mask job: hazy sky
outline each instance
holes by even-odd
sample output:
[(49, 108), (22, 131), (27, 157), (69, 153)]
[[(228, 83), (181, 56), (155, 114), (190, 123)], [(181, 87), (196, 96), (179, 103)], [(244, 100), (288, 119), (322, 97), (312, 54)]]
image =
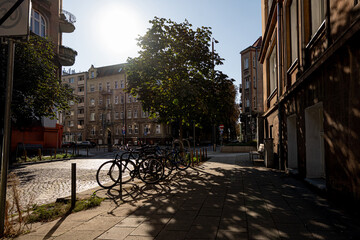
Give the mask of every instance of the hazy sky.
[(131, 0), (63, 0), (63, 9), (74, 14), (76, 18), (75, 29), (74, 33), (63, 33), (63, 45), (70, 47), (78, 52), (75, 63), (71, 68), (77, 71), (88, 71), (92, 63), (95, 67), (124, 63), (128, 57), (136, 57), (139, 50), (136, 39), (138, 35), (143, 35), (150, 26), (149, 22), (154, 16), (171, 19), (176, 22), (183, 22), (186, 18), (194, 27), (206, 26), (212, 28), (213, 37), (219, 41), (215, 46), (215, 50), (225, 60), (224, 65), (218, 68), (239, 84), (241, 79), (240, 68), (240, 51), (253, 44), (261, 34), (261, 0), (255, 0)]

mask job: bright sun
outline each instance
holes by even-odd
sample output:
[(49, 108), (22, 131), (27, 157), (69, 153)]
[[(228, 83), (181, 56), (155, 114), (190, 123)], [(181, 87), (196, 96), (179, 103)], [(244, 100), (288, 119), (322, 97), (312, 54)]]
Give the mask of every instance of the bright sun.
[(141, 21), (138, 13), (128, 6), (111, 1), (113, 2), (110, 4), (105, 4), (96, 12), (98, 13), (95, 20), (96, 24), (96, 37), (99, 41), (105, 51), (111, 51), (111, 54), (127, 54), (126, 58), (136, 52), (138, 48), (136, 44), (137, 43), (136, 38), (141, 35), (143, 30), (141, 25)]

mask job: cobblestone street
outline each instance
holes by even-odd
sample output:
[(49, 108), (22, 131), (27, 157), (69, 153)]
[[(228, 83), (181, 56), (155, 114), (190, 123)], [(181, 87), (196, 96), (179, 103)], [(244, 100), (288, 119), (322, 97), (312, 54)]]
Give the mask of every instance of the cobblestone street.
[[(43, 204), (53, 202), (58, 198), (70, 196), (71, 192), (71, 164), (76, 162), (76, 174), (77, 178), (76, 183), (76, 191), (79, 192), (99, 186), (96, 181), (96, 172), (99, 166), (104, 162), (113, 158), (114, 153), (101, 153), (100, 155), (91, 157), (84, 159), (76, 159), (50, 162), (19, 166), (10, 170), (10, 173), (15, 173), (19, 180), (18, 185), (17, 184), (22, 207), (31, 206), (34, 204)], [(8, 199), (12, 199), (12, 188), (8, 186), (7, 193)]]

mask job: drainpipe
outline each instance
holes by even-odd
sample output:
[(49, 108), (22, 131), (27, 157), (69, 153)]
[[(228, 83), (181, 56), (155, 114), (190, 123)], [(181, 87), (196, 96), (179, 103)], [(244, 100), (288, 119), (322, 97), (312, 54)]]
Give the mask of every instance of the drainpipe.
[(278, 90), (277, 96), (278, 108), (278, 112), (279, 130), (278, 134), (279, 142), (279, 149), (278, 153), (279, 159), (279, 167), (280, 171), (282, 169), (283, 157), (282, 144), (283, 146), (282, 137), (282, 114), (281, 116), (282, 109), (281, 102), (280, 104), (279, 99), (282, 93), (282, 75), (283, 71), (282, 70), (283, 66), (282, 59), (282, 19), (283, 21), (282, 6), (283, 0), (278, 0), (277, 5), (277, 57), (278, 55), (277, 61), (278, 67), (277, 71), (278, 79)]

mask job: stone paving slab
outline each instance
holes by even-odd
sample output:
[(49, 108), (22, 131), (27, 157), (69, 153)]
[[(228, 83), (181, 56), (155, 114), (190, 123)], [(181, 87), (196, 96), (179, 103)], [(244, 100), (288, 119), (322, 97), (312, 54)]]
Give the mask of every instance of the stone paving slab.
[[(145, 185), (139, 182), (134, 182), (125, 186), (121, 196), (117, 188), (109, 191), (100, 189), (96, 190), (97, 195), (108, 198), (101, 206), (91, 210), (72, 214), (64, 218), (45, 224), (35, 224), (32, 232), (17, 239), (111, 239), (160, 239), (287, 239), (360, 239), (360, 219), (332, 206), (328, 201), (311, 191), (301, 182), (287, 176), (282, 172), (252, 165), (246, 154), (221, 154), (213, 155), (211, 160), (198, 167), (182, 172), (176, 172), (171, 179), (156, 185)], [(82, 194), (89, 195), (95, 190), (91, 190)]]

